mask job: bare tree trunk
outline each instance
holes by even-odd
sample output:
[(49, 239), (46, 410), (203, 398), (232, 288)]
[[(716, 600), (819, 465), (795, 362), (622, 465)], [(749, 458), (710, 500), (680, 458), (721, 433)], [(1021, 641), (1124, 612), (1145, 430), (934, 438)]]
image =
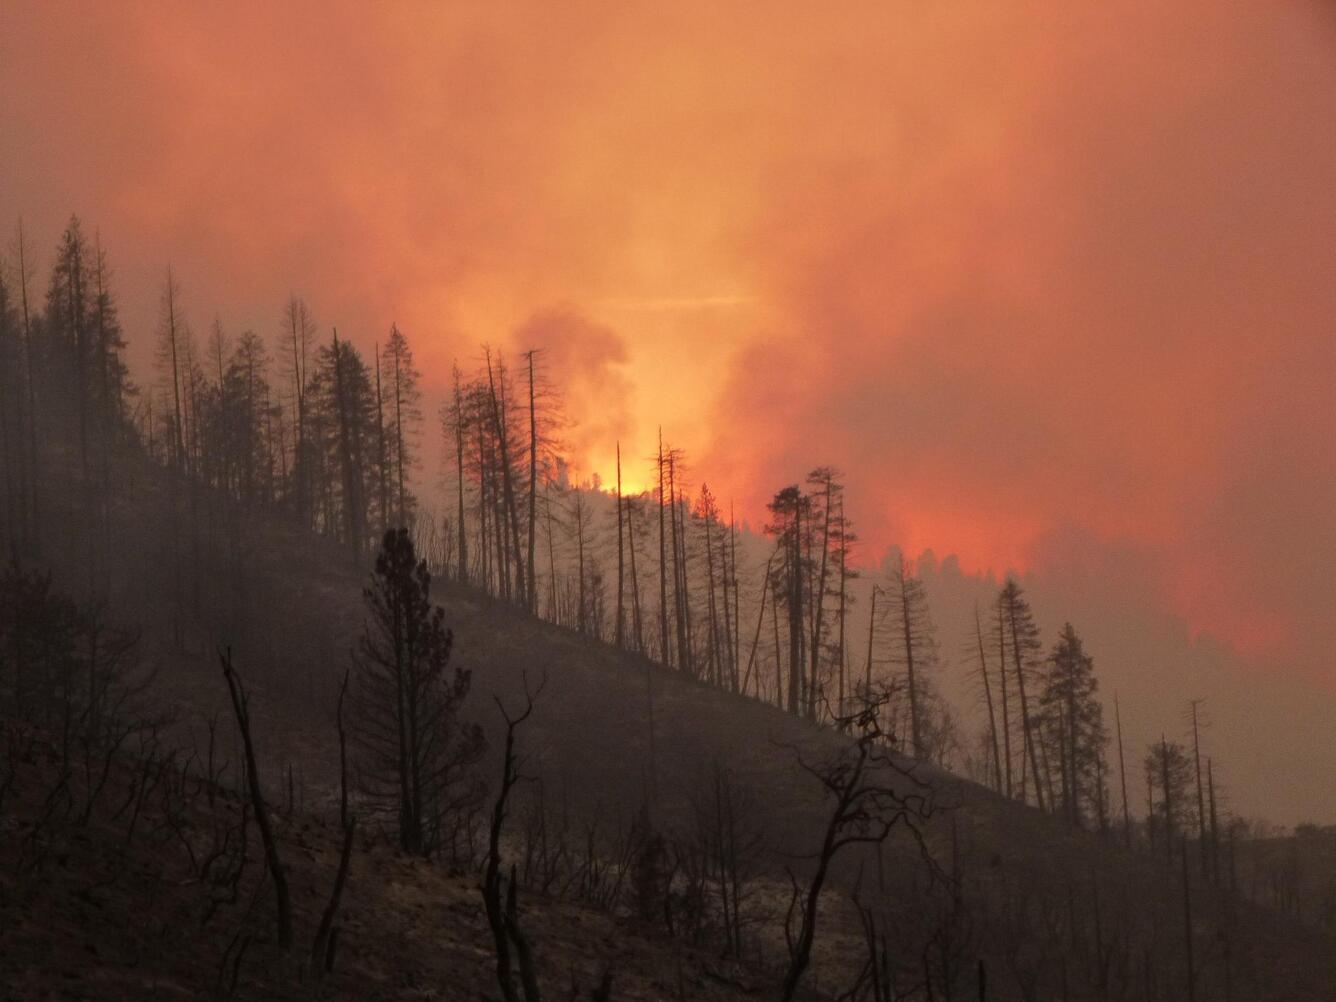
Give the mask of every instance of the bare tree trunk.
[(1132, 833), (1125, 767), (1123, 738), (1122, 734), (1119, 703), (1117, 693), (1115, 693), (1115, 718), (1119, 760), (1121, 790), (1124, 822), (1125, 844), (1127, 848), (1131, 848)]
[(720, 653), (713, 552), (713, 543), (710, 530), (712, 515), (708, 509), (705, 514), (705, 538), (707, 581), (707, 616), (709, 651), (709, 660), (708, 667), (711, 684), (720, 687), (721, 680)]
[(322, 915), (312, 949), (311, 969), (317, 981), (333, 968), (335, 938), (332, 934), (348, 873), (356, 829), (355, 820), (345, 825), (339, 865), (329, 901)]
[(351, 820), (348, 802), (348, 770), (346, 740), (346, 733), (344, 725), (343, 709), (351, 672), (346, 669), (336, 708), (336, 726), (339, 740), (340, 754), (340, 823), (343, 828), (348, 828)]
[(468, 544), (466, 526), (465, 501), (464, 434), (463, 403), (460, 372), (456, 366), (454, 372), (454, 399), (456, 442), (456, 454), (458, 539), (458, 569), (457, 578), (462, 583), (467, 583), (469, 579), (468, 558)]
[(738, 692), (740, 687), (740, 650), (739, 635), (743, 627), (737, 613), (736, 603), (737, 587), (736, 548), (736, 531), (731, 500), (730, 502), (729, 543), (724, 583), (725, 639), (728, 649), (732, 692)]
[(672, 667), (672, 656), (669, 644), (667, 586), (666, 540), (664, 523), (666, 499), (665, 494), (662, 432), (660, 427), (657, 462), (659, 522), (659, 568), (660, 590), (660, 631), (661, 635), (660, 660), (666, 667)]
[[(764, 571), (761, 593), (761, 597), (756, 624), (745, 674), (741, 681), (740, 691), (745, 697), (755, 661), (765, 611), (767, 595), (770, 589), (770, 572), (774, 556), (773, 552)], [(758, 696), (760, 687), (758, 674)]]
[(587, 607), (585, 581), (584, 534), (585, 514), (582, 495), (577, 487), (576, 496), (575, 517), (577, 541), (578, 599), (577, 624), (578, 632), (583, 636), (587, 631), (587, 620), (586, 613)]
[(247, 695), (243, 683), (232, 667), (230, 647), (225, 653), (220, 652), (220, 659), (244, 746), (246, 772), (252, 806), (260, 830), (267, 864), (275, 889), (279, 946), (284, 950), (291, 948), (293, 936), (290, 899), (285, 869), (280, 859), (268, 811), (262, 794), (250, 726)]
[(980, 673), (983, 684), (989, 719), (990, 741), (994, 764), (994, 789), (1000, 793), (1002, 788), (1002, 770), (996, 718), (987, 665), (979, 610), (976, 603), (974, 611), (976, 630), (976, 637), (980, 666)]
[(657, 766), (653, 677), (654, 668), (653, 663), (649, 658), (645, 658), (646, 684), (646, 715), (648, 746), (648, 770), (646, 796), (644, 807), (648, 818), (657, 800)]
[(512, 866), (506, 904), (502, 905), (501, 843), (509, 794), (520, 778), (515, 746), (516, 730), (529, 718), (533, 708), (533, 696), (529, 693), (526, 680), (526, 707), (518, 716), (511, 718), (498, 698), (497, 703), (506, 725), (506, 738), (504, 747), (502, 780), (493, 810), (489, 836), (489, 847), (482, 888), (484, 903), (496, 953), (496, 977), (506, 1002), (520, 1002), (512, 976), (510, 958), (510, 946), (514, 944), (521, 966), (521, 978), (526, 1002), (540, 1002), (529, 943), (518, 925), (515, 870)]
[(167, 327), (169, 358), (172, 374), (172, 384), (174, 408), (174, 444), (176, 465), (180, 468), (184, 467), (186, 453), (183, 434), (183, 425), (184, 419), (180, 387), (180, 375), (178, 351), (178, 338), (175, 301), (176, 287), (170, 266), (167, 272), (167, 282), (165, 292), (165, 303), (167, 311)]
[(25, 237), (21, 219), (18, 225), (17, 249), (20, 284), (20, 296), (24, 334), (28, 409), (28, 423), (27, 427), (29, 451), (28, 459), (31, 523), (31, 537), (30, 544), (34, 553), (40, 552), (41, 536), (40, 471), (40, 458), (38, 449), (35, 364), (35, 353), (28, 296), (28, 275)]
[(1212, 760), (1207, 758), (1207, 767), (1209, 802), (1212, 880), (1218, 887), (1220, 880), (1219, 858), (1220, 850), (1218, 820), (1213, 780)]
[(809, 681), (807, 697), (807, 712), (810, 719), (815, 720), (817, 716), (817, 701), (820, 676), (820, 660), (823, 635), (826, 598), (830, 533), (832, 514), (832, 478), (829, 473), (825, 476), (824, 491), (822, 542), (819, 574), (816, 586), (811, 592), (809, 599), (811, 622), (811, 639)]
[(920, 726), (920, 713), (914, 655), (916, 645), (913, 633), (912, 616), (908, 583), (908, 570), (903, 556), (900, 556), (897, 573), (899, 578), (901, 627), (905, 653), (906, 672), (911, 723), (911, 743), (914, 759), (923, 759), (923, 749)]
[(870, 699), (872, 694), (875, 639), (876, 609), (876, 601), (880, 588), (874, 581), (871, 593), (870, 601), (869, 622), (865, 669), (865, 680), (864, 699)]
[(844, 511), (843, 494), (840, 498), (840, 522), (841, 530), (840, 553), (840, 587), (838, 607), (838, 672), (837, 717), (846, 716), (846, 687), (847, 683), (846, 642), (847, 582), (848, 581), (847, 562), (848, 539), (844, 519)]
[(1001, 600), (999, 597), (997, 604), (999, 663), (1000, 692), (1002, 715), (1002, 731), (1004, 758), (1005, 786), (1005, 796), (1010, 799), (1013, 795), (1011, 733), (1009, 703), (1007, 683), (1006, 660), (1005, 619)]
[[(406, 484), (405, 462), (406, 446), (403, 421), (403, 405), (402, 368), (404, 363), (402, 354), (397, 348), (393, 358), (396, 456), (396, 467), (398, 502), (398, 517), (396, 521), (399, 527), (407, 527)], [(403, 342), (395, 341), (396, 345)]]
[(360, 513), (361, 500), (356, 482), (359, 472), (354, 469), (350, 436), (347, 394), (344, 383), (342, 353), (335, 328), (333, 332), (333, 352), (335, 383), (334, 389), (336, 418), (338, 423), (339, 451), (343, 485), (343, 498), (345, 522), (349, 548), (353, 556), (354, 565), (361, 562), (363, 550)]
[(628, 499), (626, 503), (627, 526), (627, 540), (630, 557), (633, 632), (636, 652), (645, 654), (638, 573), (637, 566), (633, 511)]
[(905, 824), (923, 852), (928, 852), (918, 823), (931, 815), (931, 791), (919, 781), (919, 792), (907, 798), (877, 777), (891, 763), (882, 751), (884, 737), (875, 720), (885, 698), (869, 697), (869, 706), (841, 726), (852, 725), (860, 732), (852, 748), (819, 769), (798, 760), (801, 767), (820, 782), (834, 801), (815, 860), (815, 873), (804, 889), (789, 870), (792, 891), (783, 927), (790, 961), (781, 984), (780, 997), (783, 1002), (793, 999), (810, 961), (818, 920), (820, 896), (836, 857), (848, 846), (864, 844), (878, 851), (897, 824)]
[(693, 620), (692, 593), (690, 586), (690, 554), (688, 548), (688, 531), (689, 505), (684, 495), (678, 495), (676, 508), (679, 520), (679, 535), (681, 554), (681, 590), (686, 643), (687, 663), (693, 679), (700, 676), (700, 667), (696, 660)]
[[(107, 570), (107, 542), (110, 538), (109, 513), (111, 486), (111, 458), (114, 422), (119, 418), (119, 407), (113, 398), (106, 317), (107, 291), (105, 285), (105, 267), (99, 236), (95, 243), (95, 267), (99, 369), (101, 385), (101, 406), (99, 414), (99, 446), (101, 491), (97, 501), (97, 516), (100, 529), (99, 535), (100, 543), (98, 558), (104, 574)], [(103, 590), (110, 590), (109, 580), (103, 584)], [(222, 377), (220, 368), (220, 391), (222, 384)]]
[(1166, 846), (1168, 861), (1172, 864), (1176, 832), (1174, 818), (1175, 800), (1172, 779), (1170, 773), (1169, 757), (1167, 741), (1162, 734), (1161, 750), (1161, 772), (1162, 794), (1165, 808)]
[(495, 507), (492, 492), (492, 473), (487, 456), (486, 446), (483, 440), (484, 432), (480, 426), (478, 434), (480, 485), (478, 502), (479, 508), (481, 564), (481, 571), (485, 590), (490, 594), (501, 594), (501, 575), (493, 573), (494, 553), (494, 534), (491, 529)]
[(518, 777), (514, 762), (514, 725), (508, 721), (501, 787), (494, 807), (489, 839), (489, 849), (482, 888), (486, 913), (491, 930), (496, 957), (496, 978), (506, 1002), (520, 1002), (512, 977), (510, 955), (510, 943), (502, 903), (502, 885), (500, 844), (508, 796)]
[(1184, 913), (1185, 950), (1187, 972), (1187, 1002), (1196, 1002), (1196, 978), (1194, 950), (1193, 924), (1189, 875), (1187, 840), (1185, 835), (1182, 840), (1182, 869)]
[(785, 695), (783, 675), (783, 661), (778, 616), (780, 601), (778, 582), (767, 582), (767, 587), (772, 588), (771, 603), (772, 622), (774, 637), (775, 665), (775, 688), (774, 703), (776, 707), (783, 709), (785, 705)]
[[(1081, 819), (1080, 814), (1077, 763), (1078, 737), (1076, 695), (1074, 687), (1069, 687), (1067, 698), (1067, 741), (1065, 745), (1064, 782), (1067, 786), (1069, 822), (1073, 827), (1079, 827)], [(1103, 759), (1097, 757), (1097, 765)]]
[(669, 495), (669, 517), (671, 525), (671, 543), (673, 551), (674, 605), (679, 669), (693, 673), (688, 637), (684, 603), (684, 574), (682, 564), (681, 539), (678, 526), (678, 507), (675, 486), (675, 452), (670, 448), (668, 455)]
[(1153, 764), (1148, 760), (1146, 764), (1146, 788), (1147, 802), (1146, 827), (1149, 850), (1153, 856), (1155, 848), (1155, 826), (1153, 793), (1155, 782)]
[[(379, 358), (379, 346), (378, 341), (374, 349), (377, 435), (377, 464), (380, 510), (380, 536), (384, 536), (390, 527), (390, 508), (388, 470), (388, 457), (385, 430), (381, 365)], [(461, 547), (463, 547), (463, 519), (462, 426), (461, 424), (457, 443), (458, 451), (458, 467), (460, 474), (460, 521)], [(459, 420), (459, 372), (455, 369), (456, 416)]]
[(292, 355), (294, 396), (296, 415), (296, 435), (294, 443), (293, 473), (295, 484), (297, 515), (304, 526), (309, 526), (309, 481), (305, 451), (306, 437), (305, 388), (306, 379), (305, 308), (294, 296), (289, 301), (288, 316)]
[(515, 594), (527, 600), (528, 591), (524, 579), (524, 561), (520, 547), (518, 517), (509, 452), (508, 431), (505, 416), (505, 389), (503, 365), (498, 361), (498, 371), (500, 390), (498, 395), (497, 381), (494, 377), (489, 352), (487, 362), (489, 386), (495, 434), (498, 440), (505, 512), (510, 517), (502, 523), (502, 535), (507, 521), (510, 529), (510, 545), (513, 550), (515, 567)]
[(537, 614), (537, 594), (535, 572), (536, 508), (536, 488), (538, 476), (538, 439), (536, 413), (535, 370), (535, 360), (536, 350), (531, 349), (526, 355), (528, 361), (529, 391), (529, 430), (530, 434), (527, 563), (528, 607), (532, 613)]
[[(1020, 701), (1021, 717), (1023, 732), (1023, 743), (1028, 754), (1030, 766), (1033, 772), (1038, 806), (1041, 811), (1045, 810), (1043, 783), (1044, 774), (1039, 767), (1037, 743), (1032, 733), (1032, 723), (1028, 708), (1028, 702), (1025, 685), (1025, 667), (1019, 643), (1018, 625), (1013, 607), (1010, 611), (1014, 664)], [(1022, 793), (1024, 796), (1024, 778), (1022, 784)]]
[(75, 243), (73, 260), (69, 278), (69, 307), (75, 353), (76, 400), (77, 404), (81, 478), (85, 507), (89, 500), (87, 412), (86, 340), (83, 285), (84, 271), (82, 255), (79, 251), (79, 244)]
[(806, 704), (805, 666), (802, 646), (803, 636), (803, 558), (801, 504), (795, 506), (788, 579), (790, 593), (788, 607), (790, 656), (789, 661), (789, 713), (800, 717)]
[(313, 945), (311, 960), (311, 969), (317, 981), (325, 971), (332, 970), (334, 956), (334, 940), (331, 935), (349, 870), (351, 853), (356, 829), (356, 820), (348, 814), (348, 800), (346, 734), (343, 721), (343, 706), (350, 676), (346, 671), (337, 705), (336, 722), (340, 751), (340, 775), (341, 779), (340, 820), (344, 835), (339, 866), (329, 901), (323, 913)]
[(624, 645), (624, 551), (623, 504), (621, 480), (620, 445), (619, 440), (616, 444), (616, 493), (615, 497), (617, 520), (617, 592), (614, 633), (614, 643), (620, 650)]
[[(15, 550), (22, 533), (22, 523), (16, 491), (22, 484), (22, 468), (15, 464), (10, 439), (16, 435), (10, 428), (10, 409), (4, 396), (0, 393), (0, 465), (0, 477), (3, 481), (5, 496), (5, 518), (0, 524), (0, 541), (7, 540)], [(15, 418), (16, 432), (22, 421), (20, 411)]]
[(1200, 848), (1203, 877), (1209, 876), (1209, 862), (1206, 826), (1207, 822), (1205, 796), (1202, 774), (1198, 719), (1198, 708), (1203, 700), (1195, 699), (1190, 701), (1193, 732), (1193, 745), (1196, 789), (1198, 805), (1198, 833)]
[(549, 571), (550, 617), (554, 623), (559, 623), (557, 580), (555, 561), (555, 550), (550, 492), (545, 483), (545, 521), (549, 558)]
[(505, 915), (506, 930), (515, 946), (520, 970), (520, 979), (526, 1002), (541, 1002), (541, 993), (536, 974), (536, 967), (527, 935), (521, 930), (518, 919), (516, 867), (512, 863), (507, 895), (507, 905)]

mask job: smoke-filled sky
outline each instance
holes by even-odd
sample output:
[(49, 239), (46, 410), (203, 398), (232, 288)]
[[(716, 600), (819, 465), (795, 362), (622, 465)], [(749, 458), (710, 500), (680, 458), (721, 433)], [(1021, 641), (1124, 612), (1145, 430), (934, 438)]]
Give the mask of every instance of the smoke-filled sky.
[[(214, 320), (271, 333), (289, 291), (306, 296), (320, 321), (368, 345), (396, 320), (410, 336), (432, 393), (486, 341), (507, 348), (548, 347), (554, 381), (566, 387), (569, 444), (583, 468), (609, 474), (615, 440), (629, 457), (648, 456), (657, 428), (687, 451), (693, 471), (756, 523), (771, 492), (823, 462), (843, 469), (868, 562), (890, 544), (956, 556), (967, 574), (1022, 570), (1040, 591), (1079, 579), (1098, 609), (1134, 608), (1174, 623), (1177, 658), (1226, 657), (1246, 682), (1306, 706), (1336, 703), (1336, 405), (1336, 16), (1313, 0), (1178, 0), (1174, 3), (689, 3), (5, 4), (0, 11), (0, 211), (48, 253), (70, 211), (102, 232), (131, 339), (150, 342), (163, 270), (171, 262), (198, 330)], [(1336, 794), (1315, 801), (1319, 772), (1289, 799), (1252, 798), (1282, 814), (1336, 814)], [(1336, 724), (1325, 716), (1288, 738), (1290, 753), (1336, 754)], [(1140, 667), (1146, 678), (1173, 676), (1177, 662)]]

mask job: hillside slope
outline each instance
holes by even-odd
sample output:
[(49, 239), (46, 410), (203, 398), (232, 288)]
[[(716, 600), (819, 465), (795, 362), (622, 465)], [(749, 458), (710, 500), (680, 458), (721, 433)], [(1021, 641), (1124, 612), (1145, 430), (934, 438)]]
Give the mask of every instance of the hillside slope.
[[(548, 679), (520, 743), (528, 783), (511, 850), (517, 859), (533, 853), (537, 831), (560, 839), (567, 855), (610, 856), (644, 812), (669, 844), (687, 850), (706, 835), (701, 819), (718, 776), (724, 774), (756, 839), (743, 954), (758, 984), (774, 984), (784, 949), (783, 922), (791, 870), (803, 880), (829, 809), (821, 788), (797, 763), (836, 755), (847, 739), (751, 700), (714, 690), (628, 654), (560, 630), (468, 589), (439, 583), (436, 592), (456, 637), (455, 658), (474, 672), (470, 713), (490, 731), (493, 757), (484, 763), (484, 776), (495, 776), (499, 716), (492, 697), (513, 705), (529, 684)], [(851, 985), (867, 958), (858, 906), (874, 912), (907, 997), (922, 997), (924, 975), (957, 992), (974, 992), (978, 961), (989, 971), (989, 998), (1184, 998), (1187, 936), (1178, 867), (1137, 854), (927, 766), (905, 765), (933, 790), (936, 811), (922, 827), (923, 843), (949, 881), (930, 879), (917, 841), (901, 826), (880, 850), (852, 849), (843, 856), (824, 904), (816, 961), (805, 983), (815, 992), (835, 998)], [(297, 531), (275, 515), (243, 514), (133, 458), (121, 465), (105, 531), (84, 530), (70, 503), (44, 554), (67, 582), (93, 576), (121, 617), (143, 624), (147, 649), (160, 666), (159, 690), (179, 711), (181, 733), (198, 733), (204, 719), (226, 709), (215, 650), (230, 645), (250, 686), (262, 767), (272, 788), (289, 775), (297, 812), (326, 817), (337, 773), (332, 708), (361, 625), (362, 573), (331, 543)], [(1331, 937), (1205, 886), (1193, 886), (1192, 940), (1198, 996), (1328, 1000), (1333, 994)], [(414, 885), (367, 906), (375, 916), (399, 893), (406, 914), (468, 895), (434, 869), (386, 859), (369, 880), (379, 888)], [(485, 952), (456, 957), (485, 985)], [(540, 958), (565, 955), (566, 947), (539, 939)], [(314, 852), (328, 872), (328, 836)], [(34, 903), (28, 925), (47, 922)], [(368, 919), (387, 929), (403, 919)]]
[[(0, 827), (0, 996), (9, 999), (125, 999), (216, 997), (263, 1000), (329, 998), (368, 1000), (486, 998), (495, 993), (491, 941), (476, 877), (393, 852), (368, 833), (359, 838), (338, 917), (338, 946), (333, 971), (317, 983), (305, 962), (338, 866), (341, 835), (322, 818), (306, 812), (274, 812), (280, 848), (291, 886), (297, 937), (293, 953), (284, 956), (273, 942), (272, 896), (267, 893), (258, 846), (253, 843), (234, 895), (227, 880), (215, 882), (193, 865), (210, 857), (220, 832), (238, 832), (242, 801), (225, 787), (207, 798), (201, 789), (167, 810), (167, 798), (150, 794), (141, 810), (79, 822), (78, 813), (50, 815), (45, 797), (58, 770), (54, 744), (41, 740), (18, 772)], [(754, 996), (764, 983), (746, 969), (578, 904), (527, 896), (520, 916), (528, 933), (543, 947), (537, 960), (552, 997), (585, 997), (609, 976), (615, 998), (730, 1000)], [(103, 793), (106, 804), (132, 800), (135, 770), (124, 761)]]

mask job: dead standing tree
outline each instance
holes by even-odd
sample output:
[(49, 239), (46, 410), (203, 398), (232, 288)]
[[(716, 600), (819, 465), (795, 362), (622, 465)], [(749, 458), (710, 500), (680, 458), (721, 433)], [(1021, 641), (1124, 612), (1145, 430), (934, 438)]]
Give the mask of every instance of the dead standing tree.
[(909, 704), (910, 748), (915, 759), (930, 757), (927, 733), (932, 727), (929, 722), (932, 691), (932, 673), (936, 666), (936, 644), (925, 586), (901, 554), (892, 567), (889, 594), (896, 635), (896, 651), (891, 660), (902, 673)]
[[(1041, 770), (1038, 736), (1035, 732), (1036, 715), (1032, 712), (1026, 689), (1027, 679), (1039, 675), (1038, 661), (1040, 649), (1039, 632), (1028, 601), (1018, 583), (1010, 576), (997, 597), (998, 632), (1002, 640), (1003, 667), (1002, 674), (1005, 686), (1005, 655), (1010, 653), (1020, 704), (1020, 721), (1022, 736), (1020, 798), (1026, 801), (1027, 779), (1026, 770), (1027, 760), (1035, 785), (1035, 799), (1041, 811), (1048, 809), (1044, 795), (1046, 770)], [(1006, 691), (1004, 687), (1004, 722), (1007, 712)], [(1010, 751), (1008, 747), (1007, 762), (1010, 767)], [(1010, 782), (1007, 790), (1010, 797)]]
[(516, 730), (531, 716), (535, 696), (540, 694), (546, 682), (545, 676), (534, 693), (530, 691), (525, 677), (525, 708), (513, 718), (498, 697), (496, 703), (506, 726), (501, 783), (493, 810), (489, 839), (489, 850), (481, 891), (495, 946), (497, 979), (506, 1002), (519, 1002), (520, 996), (516, 989), (511, 970), (511, 948), (513, 944), (519, 963), (524, 1002), (541, 1002), (530, 944), (518, 924), (516, 876), (513, 865), (503, 907), (502, 898), (504, 883), (500, 846), (510, 792), (521, 778), (515, 747)]
[(336, 714), (336, 722), (340, 753), (340, 820), (344, 834), (339, 865), (328, 903), (323, 913), (313, 944), (310, 964), (317, 981), (323, 973), (332, 970), (337, 942), (338, 928), (335, 921), (348, 874), (357, 821), (355, 816), (350, 815), (348, 805), (347, 735), (344, 720), (343, 710), (351, 672), (346, 671), (340, 691)]
[(232, 666), (230, 647), (219, 655), (243, 743), (246, 775), (252, 807), (261, 835), (266, 862), (275, 888), (279, 947), (287, 951), (291, 946), (293, 937), (291, 907), (286, 872), (278, 852), (276, 841), (261, 789), (251, 733), (247, 694), (241, 679)]
[(792, 999), (809, 964), (817, 926), (819, 900), (835, 858), (850, 845), (883, 843), (898, 824), (906, 827), (918, 843), (926, 863), (935, 874), (936, 867), (928, 853), (920, 825), (934, 813), (933, 788), (900, 765), (887, 748), (887, 736), (879, 724), (884, 706), (894, 697), (890, 689), (868, 694), (865, 704), (856, 712), (834, 721), (837, 728), (855, 734), (853, 742), (822, 763), (810, 763), (795, 751), (800, 768), (819, 782), (834, 805), (828, 817), (820, 849), (815, 853), (816, 870), (804, 889), (790, 870), (792, 892), (785, 920), (785, 935), (789, 953), (789, 964), (782, 983), (780, 998), (786, 1002)]
[[(810, 562), (804, 555), (804, 520), (810, 506), (797, 485), (790, 485), (777, 493), (768, 507), (775, 521), (766, 527), (766, 532), (776, 539), (776, 550), (781, 559), (775, 573), (775, 599), (774, 614), (777, 637), (776, 643), (777, 663), (779, 659), (778, 612), (781, 596), (785, 607), (789, 638), (787, 709), (794, 716), (802, 715), (806, 694), (804, 675), (804, 629), (806, 590), (804, 584)], [(785, 698), (777, 691), (776, 701), (781, 703)], [(777, 690), (781, 681), (777, 677)]]
[(490, 349), (485, 349), (488, 408), (493, 433), (499, 452), (502, 494), (502, 505), (498, 515), (498, 526), (502, 563), (508, 566), (511, 558), (514, 564), (515, 598), (527, 604), (529, 595), (525, 581), (525, 563), (520, 541), (519, 519), (511, 437), (507, 416), (506, 373), (504, 362), (499, 355), (494, 366)]

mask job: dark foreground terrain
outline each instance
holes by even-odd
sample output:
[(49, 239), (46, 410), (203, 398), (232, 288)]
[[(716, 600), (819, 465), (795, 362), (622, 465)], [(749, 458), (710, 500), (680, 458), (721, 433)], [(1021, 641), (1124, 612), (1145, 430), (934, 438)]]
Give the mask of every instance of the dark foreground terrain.
[[(211, 791), (197, 772), (186, 780), (132, 754), (114, 770), (100, 796), (106, 802), (85, 823), (81, 818), (87, 789), (77, 782), (53, 800), (47, 798), (60, 766), (55, 745), (42, 739), (29, 746), (6, 797), (0, 873), (0, 996), (7, 999), (132, 999), (213, 997), (247, 999), (476, 999), (496, 996), (492, 948), (476, 875), (402, 855), (371, 835), (358, 839), (337, 923), (339, 931), (332, 971), (317, 978), (308, 958), (338, 868), (342, 833), (313, 812), (277, 810), (275, 820), (293, 899), (297, 943), (284, 955), (274, 941), (272, 896), (253, 825), (247, 847), (239, 836), (242, 799), (226, 787)], [(767, 983), (747, 968), (592, 908), (536, 896), (524, 902), (521, 921), (538, 944), (540, 972), (552, 998), (588, 998), (606, 979), (617, 999), (731, 999), (763, 996)]]
[[(849, 738), (559, 629), (469, 589), (438, 583), (434, 593), (456, 635), (454, 658), (474, 673), (466, 714), (487, 729), (490, 749), (476, 771), (489, 793), (459, 818), (432, 861), (399, 855), (381, 822), (366, 816), (353, 845), (331, 971), (318, 980), (308, 957), (339, 866), (337, 695), (363, 620), (363, 571), (336, 547), (263, 514), (242, 515), (204, 490), (193, 496), (152, 464), (129, 458), (119, 468), (103, 530), (90, 530), (74, 504), (56, 507), (42, 562), (60, 588), (111, 595), (106, 615), (139, 628), (139, 661), (157, 674), (143, 697), (142, 726), (109, 757), (61, 734), (58, 708), (37, 723), (4, 715), (0, 767), (0, 981), (8, 998), (500, 998), (479, 886), (488, 812), (500, 771), (501, 719), (493, 697), (513, 708), (542, 677), (548, 680), (519, 738), (522, 772), (502, 849), (522, 888), (519, 907), (546, 998), (688, 999), (775, 998), (788, 957), (784, 924), (792, 888), (809, 880), (831, 805), (820, 783), (798, 763), (829, 763), (849, 749)], [(852, 846), (836, 860), (821, 905), (813, 959), (800, 998), (977, 999), (984, 973), (988, 999), (1188, 999), (1220, 999), (1331, 1000), (1334, 934), (1317, 909), (1275, 907), (1238, 891), (1238, 881), (1198, 871), (1195, 845), (1185, 894), (1182, 862), (1125, 842), (1122, 831), (1086, 832), (934, 768), (901, 761), (888, 779), (928, 791), (928, 816), (896, 825), (882, 846)], [(294, 947), (285, 953), (276, 946), (273, 893), (246, 797), (237, 794), (238, 743), (217, 655), (230, 646), (249, 689), (259, 764), (294, 902)], [(646, 858), (671, 872), (667, 901), (645, 902)], [(727, 856), (737, 897), (721, 907), (719, 858)], [(734, 804), (722, 854), (718, 803)], [(874, 959), (882, 988), (867, 976)]]

